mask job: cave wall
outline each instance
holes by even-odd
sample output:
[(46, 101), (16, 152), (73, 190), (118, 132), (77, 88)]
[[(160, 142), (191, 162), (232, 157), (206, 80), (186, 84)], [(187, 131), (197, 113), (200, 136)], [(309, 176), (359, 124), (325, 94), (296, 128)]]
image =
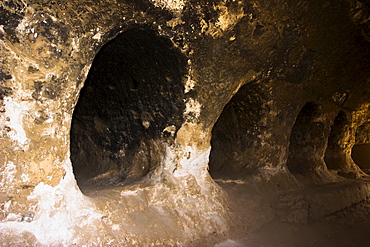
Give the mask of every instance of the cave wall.
[[(327, 146), (344, 157), (338, 167), (346, 172), (361, 173), (350, 157), (356, 129), (368, 120), (369, 92), (369, 5), (364, 1), (341, 0), (311, 1), (220, 1), (184, 1), (149, 0), (135, 1), (29, 1), (5, 0), (0, 3), (0, 26), (1, 134), (0, 175), (1, 187), (0, 214), (2, 243), (22, 245), (75, 244), (104, 245), (189, 244), (205, 238), (212, 239), (227, 232), (232, 223), (224, 193), (214, 182), (208, 172), (235, 179), (251, 179), (273, 183), (278, 179), (286, 179), (296, 186), (301, 184), (293, 167), (299, 167), (298, 172), (303, 178), (318, 175), (322, 181), (334, 181), (338, 178), (329, 174), (324, 157)], [(75, 180), (83, 166), (93, 170), (89, 176), (116, 170), (121, 179), (131, 173), (119, 172), (129, 167), (134, 171), (132, 187), (82, 194)], [(320, 110), (307, 122), (319, 124), (320, 128), (314, 130), (308, 125), (298, 125), (303, 108), (309, 102), (316, 104)], [(300, 141), (292, 137), (303, 131), (303, 146), (315, 159), (309, 164), (290, 147)], [(339, 111), (347, 113), (349, 128), (339, 127), (343, 133), (330, 140)], [(99, 168), (86, 165), (106, 155), (109, 165)], [(73, 171), (69, 151), (86, 162)], [(94, 68), (94, 60), (104, 50), (108, 50), (101, 65)], [(95, 145), (105, 139), (108, 131), (116, 133), (105, 142), (103, 149)], [(102, 106), (113, 97), (120, 99), (114, 105)], [(79, 98), (88, 104), (74, 111)], [(109, 48), (109, 41), (121, 41), (122, 51), (120, 45)], [(107, 66), (115, 71), (110, 78), (105, 75)], [(99, 90), (87, 93), (89, 82)], [(349, 145), (339, 145), (346, 138), (351, 140)], [(166, 227), (157, 227), (164, 218)], [(91, 145), (83, 141), (93, 136)], [(139, 215), (153, 215), (147, 219)]]

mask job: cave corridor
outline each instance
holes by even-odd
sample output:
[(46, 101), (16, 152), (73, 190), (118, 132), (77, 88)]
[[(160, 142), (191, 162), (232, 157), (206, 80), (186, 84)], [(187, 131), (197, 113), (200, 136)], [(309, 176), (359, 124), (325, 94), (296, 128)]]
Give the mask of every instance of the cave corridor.
[(57, 1), (3, 0), (0, 4), (0, 121), (1, 126), (0, 149), (0, 245), (8, 246), (245, 246), (370, 246), (368, 231), (370, 225), (370, 2), (365, 0), (290, 1), (286, 0), (199, 1), (179, 0), (105, 1), (101, 0)]

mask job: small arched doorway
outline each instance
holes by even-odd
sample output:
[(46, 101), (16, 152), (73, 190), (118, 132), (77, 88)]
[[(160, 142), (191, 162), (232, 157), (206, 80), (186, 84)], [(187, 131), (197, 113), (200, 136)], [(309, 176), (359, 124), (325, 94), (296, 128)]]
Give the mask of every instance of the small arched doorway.
[(327, 148), (325, 154), (324, 159), (328, 169), (333, 170), (343, 169), (347, 166), (346, 162), (346, 155), (345, 151), (348, 140), (348, 138), (346, 138), (346, 134), (348, 134), (349, 123), (347, 115), (344, 111), (340, 111), (335, 118), (331, 128), (328, 140)]
[(355, 137), (355, 144), (352, 148), (351, 156), (354, 161), (361, 169), (367, 173), (370, 173), (370, 122), (368, 121), (363, 124), (357, 129)]
[(324, 162), (323, 159), (326, 142), (325, 129), (325, 124), (320, 120), (320, 108), (315, 102), (307, 102), (299, 113), (293, 126), (290, 137), (289, 153), (287, 162), (287, 166), (290, 172), (294, 174), (302, 174), (313, 171), (322, 166)]
[(239, 90), (226, 105), (214, 126), (212, 132), (211, 147), (212, 145), (209, 161), (209, 172), (214, 179), (243, 179), (248, 176), (256, 174), (258, 171), (257, 164), (258, 156), (257, 151), (260, 147), (260, 138), (263, 127), (260, 122), (265, 113), (268, 108), (267, 103), (267, 98), (263, 92), (262, 83), (255, 81), (242, 86)]
[(353, 146), (351, 156), (354, 161), (362, 170), (366, 170), (366, 173), (370, 173), (370, 143), (365, 143), (367, 144), (363, 144), (355, 145)]

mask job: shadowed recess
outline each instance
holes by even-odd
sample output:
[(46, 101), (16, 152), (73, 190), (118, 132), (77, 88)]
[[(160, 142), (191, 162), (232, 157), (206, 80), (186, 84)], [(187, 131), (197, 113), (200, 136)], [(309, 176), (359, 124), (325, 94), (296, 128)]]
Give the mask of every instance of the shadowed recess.
[(169, 140), (174, 136), (163, 130), (169, 126), (178, 129), (182, 123), (182, 114), (185, 108), (183, 100), (183, 82), (186, 71), (186, 59), (182, 53), (175, 49), (171, 41), (167, 38), (159, 36), (153, 31), (133, 29), (121, 34), (104, 46), (96, 56), (91, 68), (73, 115), (71, 134), (71, 158), (76, 178), (80, 185), (84, 182), (99, 184), (125, 184), (136, 181), (155, 169), (160, 161), (161, 149), (155, 144), (155, 140)]
[(257, 82), (252, 82), (243, 86), (234, 96), (225, 107), (219, 118), (215, 124), (212, 133), (211, 145), (212, 147), (209, 162), (209, 169), (210, 173), (213, 178), (222, 178), (239, 179), (256, 172), (257, 168), (253, 166), (253, 161), (254, 153), (259, 144), (259, 136), (261, 132), (261, 128), (258, 124), (263, 115), (263, 111), (267, 108), (266, 104), (267, 100), (261, 89), (261, 84)]
[(356, 132), (355, 139), (355, 144), (352, 149), (351, 156), (355, 163), (362, 169), (369, 174), (370, 170), (370, 121), (367, 121), (358, 128)]
[(360, 145), (355, 145), (353, 146), (351, 155), (355, 163), (362, 169), (366, 169), (368, 170), (367, 173), (370, 169), (370, 144), (362, 144)]
[(302, 174), (314, 170), (321, 165), (324, 148), (326, 144), (325, 131), (324, 123), (318, 120), (320, 109), (318, 105), (312, 102), (307, 102), (299, 113), (294, 124), (291, 132), (289, 150), (289, 154), (287, 164), (288, 169), (294, 174)]
[(340, 111), (334, 120), (333, 124), (330, 131), (327, 148), (326, 150), (324, 159), (328, 169), (339, 169), (343, 168), (346, 164), (346, 157), (344, 151), (346, 147), (346, 140), (349, 139), (345, 137), (347, 130), (348, 132), (349, 124), (348, 117), (344, 111)]

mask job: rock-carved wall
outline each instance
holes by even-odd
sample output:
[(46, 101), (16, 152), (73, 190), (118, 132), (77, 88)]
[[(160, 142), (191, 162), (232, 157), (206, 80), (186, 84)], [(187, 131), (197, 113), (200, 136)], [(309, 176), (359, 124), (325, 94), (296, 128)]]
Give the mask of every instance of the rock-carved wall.
[[(139, 1), (51, 1), (5, 0), (0, 3), (0, 94), (1, 118), (0, 179), (1, 184), (0, 213), (1, 243), (7, 245), (113, 245), (145, 245), (210, 244), (226, 234), (233, 224), (226, 195), (208, 174), (208, 165), (214, 178), (248, 180), (273, 184), (277, 181), (303, 186), (305, 178), (310, 183), (342, 180), (328, 170), (334, 168), (353, 173), (358, 178), (364, 175), (350, 157), (355, 140), (356, 129), (368, 120), (370, 59), (368, 5), (365, 1), (340, 0), (312, 1), (246, 1), (143, 0)], [(308, 114), (307, 105), (315, 105), (315, 114)], [(342, 158), (334, 164), (335, 153)], [(343, 116), (347, 119), (345, 123), (337, 123)]]

